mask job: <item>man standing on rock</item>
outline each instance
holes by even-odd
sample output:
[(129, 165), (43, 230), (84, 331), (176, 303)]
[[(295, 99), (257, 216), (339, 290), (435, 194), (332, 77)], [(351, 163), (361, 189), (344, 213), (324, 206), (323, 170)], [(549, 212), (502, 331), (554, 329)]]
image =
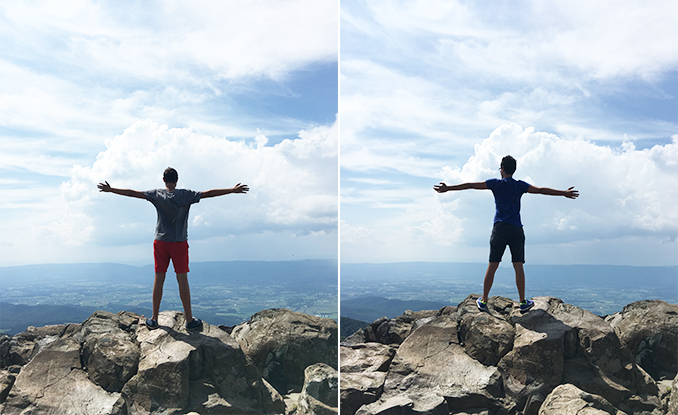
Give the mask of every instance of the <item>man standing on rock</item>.
[(520, 216), (520, 198), (525, 193), (532, 193), (559, 196), (564, 196), (571, 199), (576, 199), (580, 195), (572, 186), (566, 190), (559, 190), (543, 187), (537, 187), (520, 180), (514, 180), (512, 176), (516, 169), (516, 160), (509, 155), (502, 158), (500, 170), (502, 179), (490, 179), (484, 182), (472, 182), (449, 186), (442, 182), (433, 189), (439, 193), (469, 189), (491, 189), (495, 199), (496, 211), (493, 230), (491, 235), (489, 265), (485, 275), (484, 282), (483, 296), (477, 300), (477, 306), (482, 311), (487, 309), (488, 296), (493, 283), (495, 273), (498, 267), (507, 245), (510, 249), (516, 277), (516, 283), (520, 299), (520, 311), (526, 311), (534, 306), (534, 302), (525, 298), (524, 250), (525, 244), (525, 239)]
[(153, 249), (154, 253), (155, 277), (153, 292), (153, 303), (152, 318), (145, 321), (147, 327), (153, 329), (158, 327), (159, 310), (163, 292), (163, 287), (169, 263), (171, 258), (177, 277), (180, 297), (183, 305), (186, 321), (186, 328), (192, 330), (202, 327), (202, 321), (192, 316), (190, 292), (187, 276), (189, 271), (187, 233), (189, 209), (191, 204), (198, 203), (201, 199), (225, 195), (232, 193), (245, 193), (249, 190), (247, 186), (239, 183), (234, 188), (209, 190), (203, 193), (185, 189), (176, 189), (178, 174), (174, 168), (168, 168), (164, 171), (163, 178), (166, 188), (141, 192), (136, 190), (112, 188), (107, 182), (99, 183), (97, 187), (103, 192), (109, 192), (125, 196), (149, 200), (155, 207), (158, 215)]

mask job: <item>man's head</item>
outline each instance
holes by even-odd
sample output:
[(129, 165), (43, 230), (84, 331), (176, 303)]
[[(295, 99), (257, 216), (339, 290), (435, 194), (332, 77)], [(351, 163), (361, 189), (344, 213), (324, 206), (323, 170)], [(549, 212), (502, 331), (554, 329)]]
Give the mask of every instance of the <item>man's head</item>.
[(170, 167), (169, 167), (164, 171), (163, 176), (163, 181), (166, 183), (172, 183), (176, 184), (178, 180), (178, 174), (176, 170)]
[(503, 170), (508, 176), (512, 176), (514, 173), (516, 169), (516, 161), (512, 156), (508, 155), (504, 157), (503, 158), (500, 166)]

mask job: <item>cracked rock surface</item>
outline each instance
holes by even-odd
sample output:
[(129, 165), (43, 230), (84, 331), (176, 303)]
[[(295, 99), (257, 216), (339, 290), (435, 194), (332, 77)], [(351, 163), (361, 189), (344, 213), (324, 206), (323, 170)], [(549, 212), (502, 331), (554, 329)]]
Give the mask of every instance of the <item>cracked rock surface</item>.
[(509, 298), (491, 297), (487, 312), (480, 312), (474, 304), (479, 295), (471, 295), (456, 307), (447, 306), (437, 311), (408, 312), (393, 319), (382, 318), (350, 336), (340, 345), (341, 415), (414, 414), (480, 414), (484, 415), (594, 413), (661, 415), (676, 407), (678, 395), (668, 385), (677, 383), (678, 327), (678, 306), (658, 300), (633, 303), (614, 315), (601, 317), (552, 297), (535, 297), (535, 307), (524, 313)]

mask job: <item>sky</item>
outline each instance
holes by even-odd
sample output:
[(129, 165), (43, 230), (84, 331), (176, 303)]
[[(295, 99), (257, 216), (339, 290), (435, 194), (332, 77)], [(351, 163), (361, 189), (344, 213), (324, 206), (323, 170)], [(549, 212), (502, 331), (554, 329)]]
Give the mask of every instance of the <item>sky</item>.
[(143, 265), (151, 263), (156, 213), (152, 203), (97, 191), (96, 184), (107, 180), (113, 187), (146, 190), (164, 187), (161, 174), (168, 165), (179, 170), (179, 187), (202, 191), (247, 183), (251, 192), (204, 200), (192, 207), (188, 223), (191, 261), (337, 259), (338, 246), (338, 38), (339, 2), (310, 0), (227, 2), (201, 1), (159, 1), (129, 2), (74, 0), (63, 3), (36, 1), (0, 3), (0, 187), (4, 195), (0, 207), (0, 255), (3, 266), (45, 263), (110, 262)]
[[(515, 177), (537, 186), (564, 189), (573, 186), (581, 192), (578, 199), (529, 194), (522, 197), (522, 219), (526, 235), (526, 264), (607, 264), (657, 266), (678, 264), (678, 45), (678, 4), (674, 1), (457, 1), (453, 0), (373, 1), (343, 0), (340, 4), (340, 114), (340, 201), (340, 261), (349, 263), (416, 261), (487, 262), (494, 209), (492, 193), (486, 189), (437, 194), (432, 187), (442, 181), (449, 185), (498, 178), (501, 158), (508, 153), (518, 159)], [(511, 261), (507, 252), (503, 267)]]

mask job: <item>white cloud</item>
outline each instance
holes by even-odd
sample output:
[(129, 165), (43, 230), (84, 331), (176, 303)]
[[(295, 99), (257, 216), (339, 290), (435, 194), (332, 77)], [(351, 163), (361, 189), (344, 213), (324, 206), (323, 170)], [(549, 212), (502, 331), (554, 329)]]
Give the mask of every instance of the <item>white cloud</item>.
[[(582, 192), (580, 198), (573, 201), (562, 198), (554, 198), (525, 195), (522, 200), (526, 210), (523, 214), (523, 222), (542, 229), (536, 239), (545, 241), (551, 238), (562, 239), (558, 232), (569, 231), (566, 240), (573, 240), (597, 237), (623, 236), (652, 233), (673, 238), (677, 237), (678, 211), (671, 208), (678, 200), (678, 178), (675, 174), (677, 142), (637, 151), (630, 142), (621, 149), (598, 145), (584, 140), (565, 140), (555, 135), (535, 131), (513, 124), (500, 127), (475, 148), (475, 153), (462, 168), (443, 168), (444, 180), (453, 183), (484, 180), (497, 175), (496, 170), (503, 156), (511, 153), (518, 161), (518, 169), (515, 176), (536, 186), (563, 189), (574, 186)], [(473, 206), (463, 207), (464, 194), (442, 195), (442, 199), (452, 197), (461, 201), (462, 205), (458, 210), (464, 213), (472, 213)]]
[[(278, 1), (257, 0), (248, 2), (174, 1), (153, 2), (153, 7), (120, 8), (118, 4), (104, 5), (96, 2), (84, 1), (73, 2), (57, 7), (45, 2), (5, 3), (2, 7), (5, 16), (26, 34), (26, 41), (31, 46), (40, 48), (45, 53), (55, 46), (63, 49), (63, 61), (74, 55), (83, 59), (73, 64), (87, 66), (92, 72), (131, 76), (135, 78), (170, 79), (194, 79), (195, 65), (217, 73), (223, 78), (264, 76), (276, 79), (311, 62), (336, 59), (338, 40), (336, 30), (327, 30), (337, 27), (337, 2), (300, 0)], [(58, 33), (63, 37), (46, 46), (41, 38), (50, 33)]]
[(198, 134), (188, 129), (171, 128), (146, 120), (132, 125), (121, 134), (106, 141), (107, 148), (90, 166), (73, 166), (70, 179), (60, 187), (67, 202), (67, 216), (42, 229), (43, 235), (49, 235), (73, 242), (122, 245), (141, 242), (151, 236), (154, 226), (154, 209), (146, 202), (97, 191), (96, 184), (107, 180), (113, 187), (140, 190), (162, 187), (162, 171), (170, 165), (179, 171), (179, 187), (202, 191), (217, 188), (231, 187), (240, 182), (251, 186), (247, 195), (236, 194), (202, 201), (193, 207), (190, 234), (194, 240), (228, 235), (255, 234), (267, 231), (290, 231), (294, 234), (327, 233), (335, 232), (337, 225), (337, 124), (300, 132), (297, 139), (284, 141), (271, 147)]
[[(568, 263), (616, 263), (620, 260), (608, 246), (617, 246), (620, 251), (633, 252), (632, 243), (643, 243), (635, 248), (639, 255), (630, 254), (620, 261), (630, 264), (654, 265), (674, 261), (668, 253), (674, 251), (678, 232), (678, 212), (673, 208), (678, 202), (678, 177), (675, 173), (678, 156), (678, 136), (669, 144), (638, 150), (630, 142), (619, 148), (598, 145), (582, 139), (570, 140), (514, 124), (507, 124), (498, 128), (476, 146), (473, 154), (461, 167), (443, 166), (439, 178), (431, 178), (430, 198), (413, 189), (399, 188), (390, 192), (409, 195), (412, 199), (407, 208), (383, 214), (375, 221), (362, 221), (355, 212), (362, 208), (366, 217), (373, 215), (372, 210), (379, 207), (372, 191), (353, 188), (348, 197), (342, 199), (342, 260), (348, 262), (365, 260), (363, 252), (381, 253), (377, 260), (448, 260), (466, 262), (485, 261), (495, 202), (490, 191), (476, 190), (435, 194), (431, 187), (442, 179), (448, 184), (479, 181), (499, 176), (498, 167), (503, 156), (509, 154), (517, 158), (519, 166), (514, 176), (536, 186), (563, 189), (573, 186), (581, 192), (577, 200), (550, 196), (527, 194), (522, 197), (522, 219), (527, 235), (528, 251), (541, 253), (542, 257), (532, 256), (532, 262), (564, 261)], [(567, 257), (558, 256), (565, 245)], [(378, 197), (388, 201), (388, 191)], [(651, 246), (655, 253), (648, 255)]]

